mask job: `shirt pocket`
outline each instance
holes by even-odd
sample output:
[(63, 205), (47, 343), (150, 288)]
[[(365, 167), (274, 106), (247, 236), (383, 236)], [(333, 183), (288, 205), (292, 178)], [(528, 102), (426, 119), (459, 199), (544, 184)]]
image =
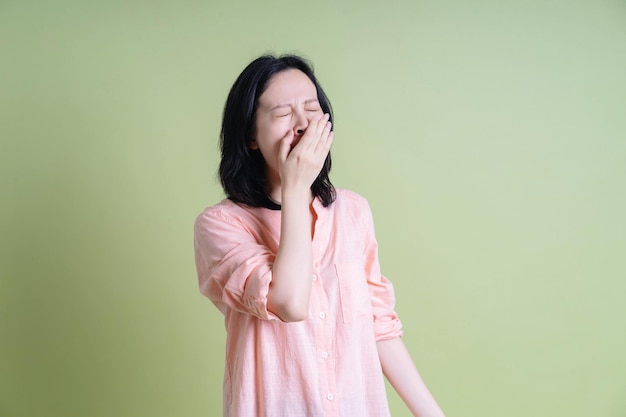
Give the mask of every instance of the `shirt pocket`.
[(371, 300), (366, 277), (363, 265), (358, 263), (351, 263), (347, 264), (335, 264), (336, 271), (338, 279), (341, 308), (344, 323), (350, 323), (360, 320), (372, 320), (372, 313)]

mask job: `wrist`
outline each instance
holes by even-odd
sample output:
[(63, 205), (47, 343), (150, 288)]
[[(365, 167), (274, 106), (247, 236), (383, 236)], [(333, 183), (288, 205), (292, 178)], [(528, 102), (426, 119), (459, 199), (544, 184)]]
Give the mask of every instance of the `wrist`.
[(283, 184), (281, 187), (281, 205), (290, 204), (304, 204), (309, 205), (313, 199), (313, 195), (309, 187), (297, 186), (291, 186), (287, 184)]

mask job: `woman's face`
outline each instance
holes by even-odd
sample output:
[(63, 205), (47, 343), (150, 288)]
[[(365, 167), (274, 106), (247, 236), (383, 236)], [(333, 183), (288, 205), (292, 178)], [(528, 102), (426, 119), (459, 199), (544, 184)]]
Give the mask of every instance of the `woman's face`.
[(266, 163), (269, 184), (272, 188), (280, 185), (278, 154), (281, 140), (293, 132), (292, 148), (298, 143), (312, 118), (323, 113), (318, 99), (316, 87), (306, 74), (297, 69), (288, 69), (274, 75), (268, 82), (267, 88), (259, 98), (259, 103), (256, 114), (256, 130), (253, 140), (249, 146), (253, 149), (259, 149)]

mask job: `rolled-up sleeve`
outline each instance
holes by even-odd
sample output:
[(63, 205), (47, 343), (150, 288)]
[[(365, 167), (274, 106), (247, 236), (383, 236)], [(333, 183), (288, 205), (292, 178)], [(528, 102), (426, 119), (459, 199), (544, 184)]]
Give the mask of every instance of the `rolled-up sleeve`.
[(395, 310), (395, 297), (393, 285), (386, 277), (381, 274), (380, 266), (378, 256), (378, 245), (375, 237), (374, 224), (372, 214), (368, 204), (365, 203), (366, 207), (363, 211), (365, 216), (364, 222), (367, 230), (365, 238), (365, 266), (371, 299), (374, 324), (374, 329), (376, 341), (392, 339), (403, 335), (401, 322)]
[(197, 217), (194, 227), (194, 238), (195, 256), (200, 292), (209, 298), (224, 315), (228, 308), (266, 320), (280, 320), (277, 316), (267, 310), (267, 296), (272, 278), (272, 266), (276, 255), (269, 248), (259, 243), (248, 227), (242, 221), (228, 216), (218, 209), (208, 208)]

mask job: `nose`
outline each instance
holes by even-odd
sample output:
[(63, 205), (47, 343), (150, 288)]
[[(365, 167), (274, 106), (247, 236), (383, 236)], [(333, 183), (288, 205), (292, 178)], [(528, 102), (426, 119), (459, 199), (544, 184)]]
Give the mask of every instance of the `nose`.
[(296, 118), (293, 129), (294, 131), (294, 136), (298, 137), (304, 134), (309, 123), (309, 121), (304, 112), (297, 112), (296, 117)]

